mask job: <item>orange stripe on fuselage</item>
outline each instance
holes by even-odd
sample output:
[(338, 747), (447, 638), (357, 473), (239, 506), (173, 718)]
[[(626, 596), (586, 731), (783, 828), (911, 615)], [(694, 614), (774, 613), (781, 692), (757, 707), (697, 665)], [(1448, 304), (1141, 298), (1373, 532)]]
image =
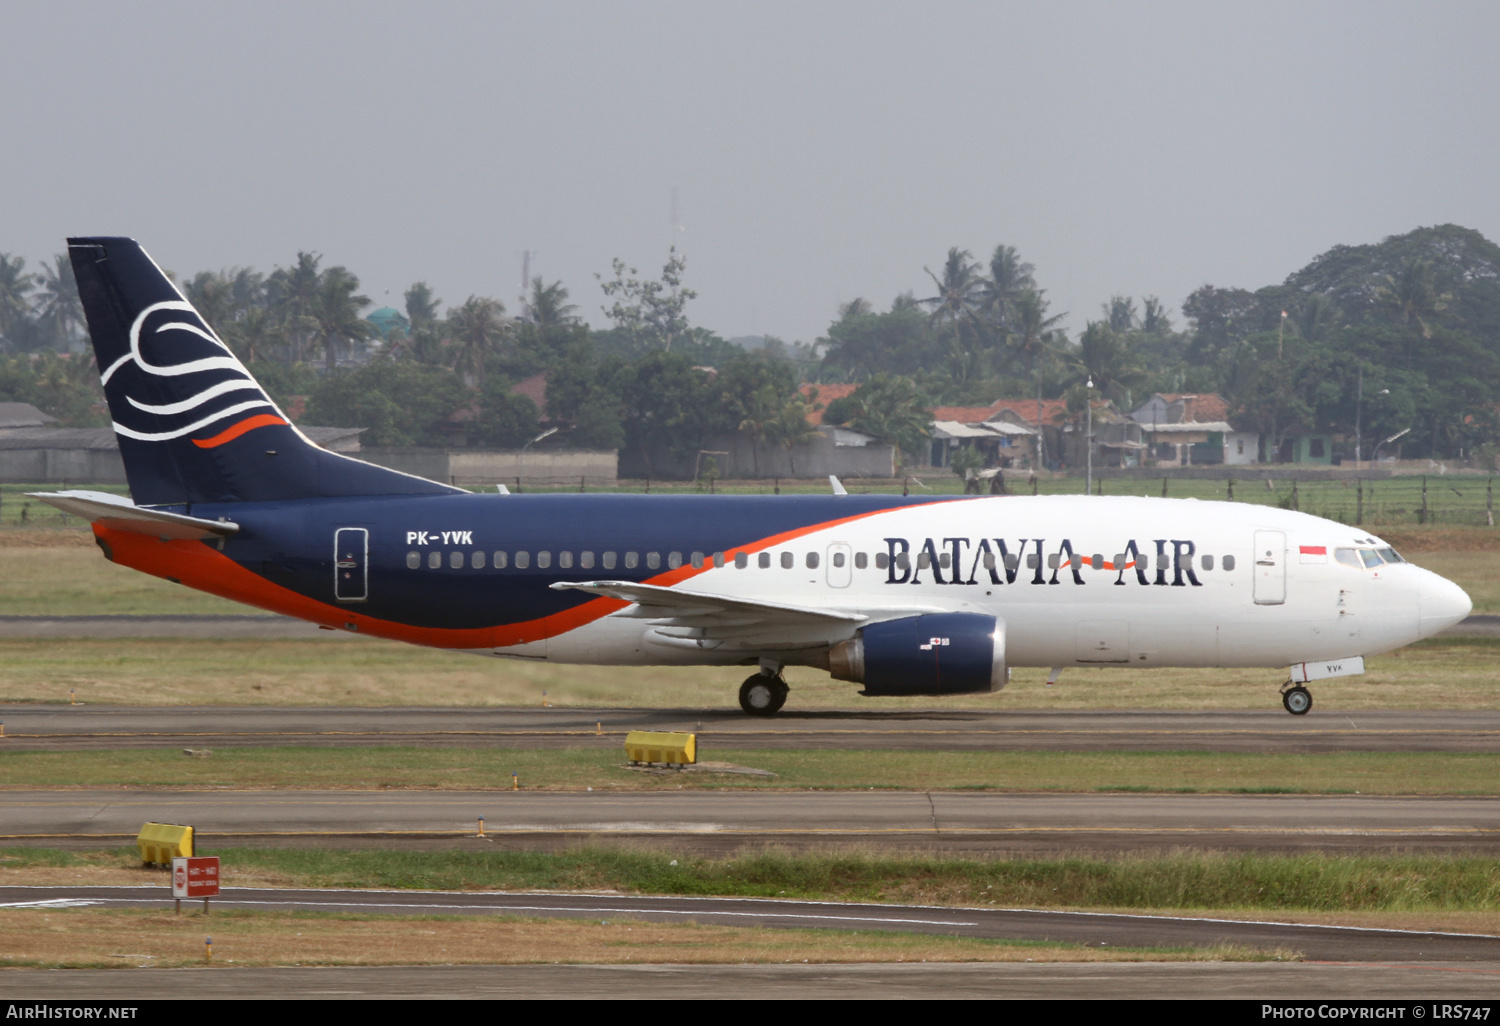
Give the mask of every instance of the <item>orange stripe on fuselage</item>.
[(260, 414), (240, 421), (218, 434), (206, 439), (192, 439), (193, 443), (200, 448), (213, 448), (227, 443), (256, 428), (273, 425), (285, 425), (286, 421), (280, 417), (272, 414)]
[[(341, 606), (315, 600), (274, 583), (235, 562), (203, 541), (164, 539), (94, 524), (94, 534), (108, 544), (115, 563), (160, 577), (172, 579), (197, 590), (322, 625), (341, 628), (352, 623), (360, 633), (432, 647), (464, 649), (499, 648), (540, 641), (581, 627), (628, 605), (622, 600), (599, 598), (536, 620), (479, 628), (443, 628), (412, 626), (359, 613), (356, 606)], [(741, 552), (749, 554), (780, 545), (812, 533), (914, 505), (867, 512), (791, 530), (725, 551), (726, 561)], [(688, 564), (647, 579), (648, 584), (671, 586), (714, 568), (708, 561), (700, 570)]]

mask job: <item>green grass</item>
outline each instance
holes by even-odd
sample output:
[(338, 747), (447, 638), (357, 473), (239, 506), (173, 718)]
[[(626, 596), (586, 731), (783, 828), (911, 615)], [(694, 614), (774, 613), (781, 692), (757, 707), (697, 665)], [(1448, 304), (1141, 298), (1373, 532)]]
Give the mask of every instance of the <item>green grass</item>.
[(525, 789), (864, 789), (981, 790), (1027, 792), (1131, 792), (1285, 794), (1364, 793), (1427, 795), (1500, 793), (1500, 755), (1488, 753), (1364, 752), (1293, 754), (1193, 752), (931, 752), (835, 750), (739, 750), (706, 744), (699, 758), (770, 770), (777, 778), (702, 773), (647, 773), (626, 768), (618, 734), (597, 747), (562, 749), (365, 747), (357, 748), (225, 748), (204, 759), (185, 756), (178, 749), (0, 753), (0, 787), (204, 787), (254, 789), (510, 788), (514, 772)]
[[(0, 639), (0, 703), (68, 703), (71, 689), (83, 703), (142, 705), (218, 704), (229, 705), (542, 706), (543, 696), (559, 707), (643, 707), (726, 711), (737, 709), (737, 688), (749, 671), (742, 667), (607, 667), (497, 660), (367, 638), (323, 637), (309, 626), (309, 640), (135, 639)], [(1017, 668), (1007, 688), (995, 694), (866, 699), (857, 695), (858, 685), (835, 681), (819, 670), (793, 667), (787, 671), (792, 690), (787, 709), (928, 710), (1086, 709), (1279, 709), (1276, 689), (1284, 677), (1274, 669), (1167, 669), (1069, 668), (1055, 687), (1046, 688), (1044, 668)], [(1317, 710), (1494, 708), (1500, 699), (1500, 637), (1432, 640), (1367, 660), (1367, 674), (1315, 683)]]
[[(1500, 859), (1468, 856), (1355, 856), (1182, 853), (1153, 857), (1081, 857), (998, 859), (854, 852), (794, 854), (771, 850), (724, 859), (698, 857), (669, 848), (583, 847), (554, 853), (494, 849), (479, 851), (326, 851), (297, 848), (215, 848), (224, 865), (249, 878), (275, 880), (286, 886), (459, 890), (506, 889), (617, 890), (629, 893), (735, 896), (1052, 908), (1065, 907), (1172, 910), (1428, 912), (1443, 911), (1492, 912), (1500, 908)], [(124, 867), (139, 863), (134, 849), (79, 853), (45, 849), (0, 849), (0, 866), (9, 869)]]

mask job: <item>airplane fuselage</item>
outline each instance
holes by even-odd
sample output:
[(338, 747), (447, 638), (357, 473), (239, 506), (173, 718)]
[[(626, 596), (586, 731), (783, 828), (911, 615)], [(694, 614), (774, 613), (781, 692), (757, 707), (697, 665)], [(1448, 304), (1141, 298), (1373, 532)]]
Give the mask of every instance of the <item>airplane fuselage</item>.
[(198, 518), (235, 521), (241, 531), (223, 542), (157, 539), (96, 527), (115, 560), (200, 589), (332, 627), (440, 647), (562, 662), (638, 664), (735, 664), (774, 654), (780, 662), (826, 665), (828, 647), (853, 634), (852, 626), (786, 632), (774, 651), (631, 616), (628, 602), (553, 588), (559, 582), (640, 582), (717, 596), (855, 613), (873, 621), (928, 612), (972, 612), (996, 616), (1005, 626), (1010, 666), (1278, 666), (1386, 652), (1443, 629), (1468, 610), (1467, 598), (1454, 584), (1408, 563), (1356, 555), (1390, 549), (1365, 530), (1290, 511), (1245, 504), (1121, 497), (1007, 497), (936, 500), (879, 496), (796, 496), (502, 495), (486, 494), (208, 504), (176, 508)]

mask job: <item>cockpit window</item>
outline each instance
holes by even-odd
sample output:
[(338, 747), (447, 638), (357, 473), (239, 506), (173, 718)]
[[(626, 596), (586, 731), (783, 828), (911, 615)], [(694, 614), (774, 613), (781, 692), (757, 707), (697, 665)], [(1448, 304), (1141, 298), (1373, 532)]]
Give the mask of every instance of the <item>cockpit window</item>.
[(1359, 554), (1366, 568), (1371, 568), (1383, 565), (1384, 561), (1380, 555), (1373, 549), (1360, 549)]
[(1400, 563), (1406, 561), (1392, 548), (1386, 547), (1378, 550), (1381, 557), (1388, 563)]
[(1357, 569), (1362, 569), (1363, 565), (1356, 550), (1352, 548), (1337, 548), (1335, 551), (1335, 558), (1338, 563)]

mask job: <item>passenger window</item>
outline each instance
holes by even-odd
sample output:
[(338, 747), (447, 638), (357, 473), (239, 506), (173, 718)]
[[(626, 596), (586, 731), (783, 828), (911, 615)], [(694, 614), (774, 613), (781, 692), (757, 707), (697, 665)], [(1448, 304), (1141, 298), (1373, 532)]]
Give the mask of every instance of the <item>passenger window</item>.
[(1385, 562), (1376, 551), (1371, 549), (1360, 549), (1359, 554), (1366, 568), (1373, 568), (1381, 565)]
[(566, 550), (559, 552), (559, 568), (571, 568), (573, 563), (573, 556), (571, 551)]
[(726, 560), (724, 552), (717, 552), (713, 554), (712, 561), (714, 568), (723, 568)]
[(836, 568), (843, 568), (846, 564), (846, 555), (842, 552), (835, 552), (832, 557), (832, 565)]
[(884, 570), (888, 569), (890, 561), (888, 554), (884, 552), (876, 553), (875, 560), (876, 569)]
[(1211, 571), (1214, 569), (1215, 557), (1212, 555), (1203, 555), (1201, 558), (1201, 563), (1203, 571)]
[(929, 569), (931, 565), (931, 556), (925, 551), (918, 554), (917, 561), (917, 570)]
[(1094, 570), (1100, 570), (1104, 568), (1104, 559), (1102, 555), (1095, 553), (1091, 559), (1091, 565)]
[(524, 551), (517, 551), (515, 554), (515, 560), (514, 564), (517, 569), (525, 569), (529, 567), (530, 563), (530, 557), (528, 552)]
[(471, 554), (470, 560), (471, 568), (478, 569), (484, 568), (486, 561), (486, 556), (484, 552), (480, 551), (476, 551)]
[(746, 569), (749, 561), (747, 553), (741, 552), (735, 555), (734, 560), (734, 564), (737, 569)]
[(1028, 569), (1038, 569), (1040, 560), (1038, 554), (1034, 553), (1029, 553), (1026, 558), (1026, 564)]
[[(1004, 560), (1005, 566), (1008, 571), (1014, 572), (1019, 568), (1020, 558), (1018, 554), (1013, 555), (1007, 555)], [(1028, 564), (1034, 567), (1034, 563)]]
[(951, 553), (945, 551), (939, 555), (939, 563), (942, 569), (950, 569), (952, 560)]
[(691, 567), (694, 569), (702, 569), (704, 565), (704, 553), (696, 551), (691, 553), (690, 560)]
[(450, 567), (455, 569), (464, 567), (464, 553), (460, 552), (451, 552), (449, 557)]
[(791, 569), (794, 565), (794, 554), (789, 551), (785, 551), (780, 554), (780, 564), (783, 569)]
[(771, 555), (767, 552), (761, 552), (758, 556), (758, 566), (762, 569), (770, 568), (771, 564)]
[(676, 551), (671, 551), (668, 556), (668, 565), (669, 569), (674, 569), (679, 568), (682, 564), (682, 556), (680, 552)]
[(1047, 564), (1048, 569), (1058, 570), (1060, 559), (1060, 554), (1055, 553), (1048, 556)]
[(866, 569), (868, 566), (868, 553), (860, 552), (854, 554), (854, 565), (856, 569)]
[(995, 555), (990, 552), (986, 552), (983, 557), (983, 565), (986, 570), (992, 571), (996, 569), (997, 561)]
[(551, 566), (551, 555), (550, 551), (538, 551), (537, 558), (537, 567), (542, 570)]
[(602, 564), (605, 569), (615, 569), (617, 561), (617, 557), (616, 552), (612, 551), (605, 551), (602, 556)]
[(895, 555), (895, 563), (897, 568), (903, 570), (907, 570), (911, 567), (911, 562), (909, 553), (904, 552)]
[(595, 554), (591, 551), (584, 551), (580, 553), (579, 565), (582, 569), (593, 569), (595, 562)]
[(818, 552), (807, 552), (805, 561), (808, 569), (817, 569), (820, 561)]
[(639, 558), (638, 553), (632, 551), (626, 553), (624, 564), (626, 569), (633, 569), (638, 567), (639, 563)]
[(653, 551), (646, 554), (646, 563), (648, 569), (659, 569), (661, 565), (661, 558), (658, 552)]
[(1117, 553), (1114, 557), (1113, 564), (1116, 570), (1120, 570), (1124, 569), (1125, 565), (1128, 561), (1127, 555), (1122, 553)]
[(503, 551), (498, 551), (494, 552), (493, 565), (495, 569), (503, 569), (507, 567), (507, 553)]
[(406, 564), (409, 569), (419, 569), (421, 564), (421, 557), (419, 552), (415, 551), (409, 551), (406, 557)]
[(1233, 571), (1235, 568), (1235, 557), (1232, 555), (1225, 555), (1222, 560), (1222, 566), (1224, 571)]
[(433, 551), (428, 554), (428, 566), (432, 569), (437, 569), (441, 567), (442, 559), (441, 553)]

